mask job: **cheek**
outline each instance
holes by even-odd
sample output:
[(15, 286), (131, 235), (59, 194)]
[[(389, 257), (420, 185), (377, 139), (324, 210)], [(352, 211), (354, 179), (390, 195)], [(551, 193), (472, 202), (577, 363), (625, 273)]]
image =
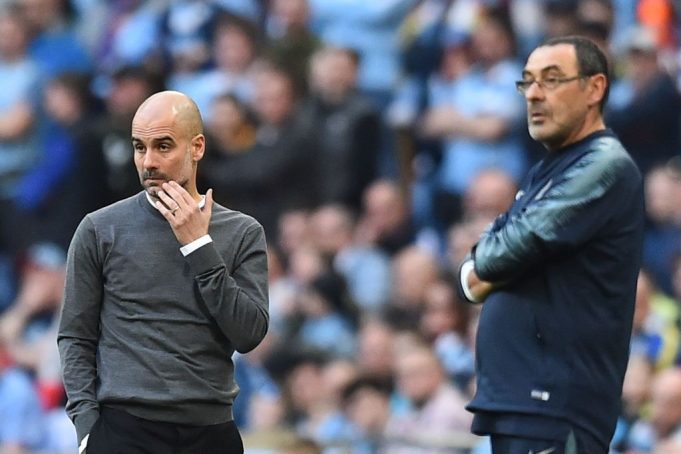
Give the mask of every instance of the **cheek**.
[(565, 102), (561, 102), (555, 104), (552, 110), (552, 117), (557, 123), (564, 124), (568, 120), (574, 116), (573, 107), (569, 104)]
[(570, 95), (562, 96), (555, 101), (552, 106), (552, 113), (554, 117), (559, 123), (573, 125), (586, 115), (587, 100), (583, 93), (578, 91), (570, 92)]
[(193, 162), (189, 150), (182, 158), (175, 160), (171, 163), (170, 163), (168, 171), (174, 175), (176, 179), (186, 179), (190, 177), (193, 166)]
[(134, 153), (133, 160), (136, 167), (139, 172), (143, 171), (143, 156), (138, 154), (139, 153)]

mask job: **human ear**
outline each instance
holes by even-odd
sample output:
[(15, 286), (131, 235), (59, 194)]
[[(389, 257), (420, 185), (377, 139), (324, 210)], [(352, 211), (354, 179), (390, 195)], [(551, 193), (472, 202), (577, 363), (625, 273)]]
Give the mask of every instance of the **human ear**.
[(191, 148), (192, 160), (196, 162), (200, 161), (203, 157), (205, 150), (205, 136), (202, 134), (198, 134), (192, 138), (191, 143)]
[(605, 91), (608, 83), (604, 74), (596, 74), (591, 76), (588, 84), (589, 96), (587, 101), (589, 106), (598, 105), (601, 101), (605, 95)]

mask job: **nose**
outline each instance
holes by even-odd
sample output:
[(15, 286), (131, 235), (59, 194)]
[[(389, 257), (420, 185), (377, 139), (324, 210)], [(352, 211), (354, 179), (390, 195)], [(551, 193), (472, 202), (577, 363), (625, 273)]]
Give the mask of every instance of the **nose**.
[(156, 154), (152, 150), (148, 150), (144, 155), (143, 164), (144, 169), (155, 169), (158, 167)]
[(527, 101), (542, 99), (544, 96), (544, 92), (540, 85), (536, 80), (525, 90), (525, 97)]

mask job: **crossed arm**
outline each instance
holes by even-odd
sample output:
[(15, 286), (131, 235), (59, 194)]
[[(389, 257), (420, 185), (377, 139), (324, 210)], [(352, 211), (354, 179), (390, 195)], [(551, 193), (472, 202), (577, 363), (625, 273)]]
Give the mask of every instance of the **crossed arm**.
[(635, 186), (627, 182), (634, 181), (627, 170), (633, 168), (626, 165), (624, 160), (611, 156), (607, 149), (583, 157), (567, 171), (539, 198), (531, 201), (515, 214), (500, 216), (489, 229), (485, 231), (467, 259), (460, 268), (460, 279), (463, 293), (470, 302), (481, 303), (492, 292), (508, 283), (513, 282), (547, 259), (578, 247), (594, 237), (602, 226), (606, 223)]

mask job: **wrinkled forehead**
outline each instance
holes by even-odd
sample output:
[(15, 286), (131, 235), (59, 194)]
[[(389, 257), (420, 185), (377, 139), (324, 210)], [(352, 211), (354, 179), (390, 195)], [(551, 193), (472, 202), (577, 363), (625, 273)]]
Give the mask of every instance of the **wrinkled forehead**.
[(176, 137), (179, 133), (174, 116), (165, 115), (167, 116), (156, 117), (145, 115), (144, 112), (138, 112), (138, 114), (134, 117), (131, 128), (133, 137), (141, 139), (148, 139), (160, 136), (167, 136)]
[(575, 48), (569, 44), (559, 44), (550, 46), (542, 46), (535, 49), (529, 56), (522, 74), (538, 76), (550, 71), (559, 72), (569, 76), (576, 75), (579, 71)]

